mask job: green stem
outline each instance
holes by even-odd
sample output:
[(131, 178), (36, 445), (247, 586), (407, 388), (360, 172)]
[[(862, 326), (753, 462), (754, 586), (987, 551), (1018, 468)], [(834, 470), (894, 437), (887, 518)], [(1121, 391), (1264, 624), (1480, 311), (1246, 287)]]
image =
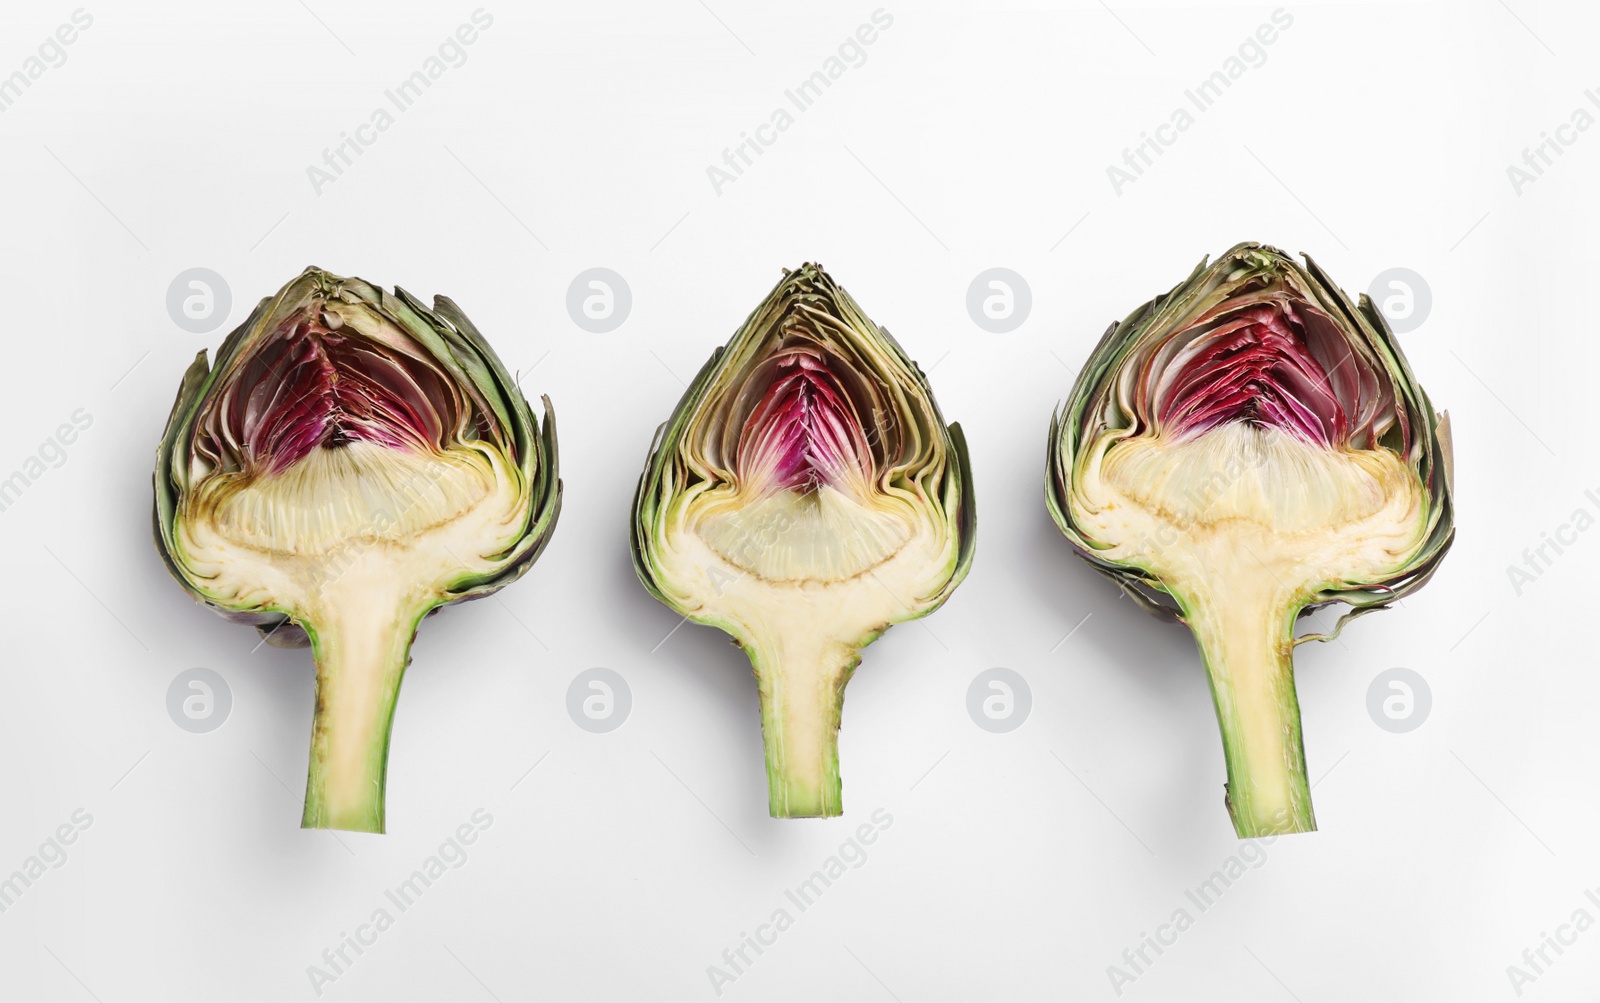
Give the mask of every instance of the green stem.
[(769, 787), (769, 811), (774, 818), (831, 817), (842, 815), (842, 792), (837, 745), (844, 689), (860, 657), (854, 648), (838, 643), (807, 638), (752, 648), (751, 656), (760, 689), (761, 716)]
[(1238, 836), (1245, 838), (1315, 830), (1292, 664), (1294, 608), (1274, 596), (1222, 594), (1215, 603), (1185, 607), (1205, 664), (1221, 730), (1228, 777), (1226, 801)]
[(319, 623), (311, 633), (317, 669), (316, 700), (307, 787), (302, 827), (384, 833), (386, 768), (393, 716), (414, 633), (414, 617), (369, 614)]

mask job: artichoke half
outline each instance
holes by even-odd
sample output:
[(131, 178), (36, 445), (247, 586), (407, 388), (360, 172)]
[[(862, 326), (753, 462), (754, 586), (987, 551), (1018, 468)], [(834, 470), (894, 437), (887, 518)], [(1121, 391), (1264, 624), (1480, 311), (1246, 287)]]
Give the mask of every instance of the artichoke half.
[(398, 287), (392, 295), (363, 281), (310, 268), (257, 308), (220, 348), (212, 368), (203, 349), (185, 375), (158, 451), (154, 516), (155, 542), (173, 576), (199, 600), (233, 620), (251, 623), (275, 646), (312, 646), (317, 667), (316, 699), (303, 827), (383, 832), (387, 754), (396, 700), (419, 620), (441, 605), (488, 595), (524, 574), (548, 542), (560, 505), (555, 428), (547, 398), (542, 430), (518, 387), (481, 335), (449, 298), (437, 297), (432, 311)]
[(688, 619), (725, 630), (749, 655), (759, 687), (772, 816), (831, 817), (842, 813), (837, 741), (844, 689), (865, 647), (895, 623), (924, 616), (942, 604), (967, 573), (974, 552), (975, 510), (967, 449), (958, 425), (945, 425), (923, 373), (821, 268), (808, 263), (785, 277), (724, 347), (715, 351), (654, 440), (635, 498), (632, 548), (636, 571), (650, 593)]
[[(1315, 830), (1291, 660), (1298, 642), (1331, 638), (1351, 618), (1386, 606), (1427, 582), (1450, 546), (1454, 535), (1448, 419), (1435, 413), (1378, 309), (1363, 295), (1357, 307), (1308, 257), (1304, 268), (1275, 248), (1245, 242), (1112, 326), (1101, 339), (1049, 429), (1046, 500), (1055, 521), (1080, 554), (1150, 612), (1188, 624), (1201, 651), (1221, 728), (1227, 767), (1226, 803), (1240, 837)], [(1332, 634), (1293, 637), (1297, 616), (1335, 601), (1351, 606)]]

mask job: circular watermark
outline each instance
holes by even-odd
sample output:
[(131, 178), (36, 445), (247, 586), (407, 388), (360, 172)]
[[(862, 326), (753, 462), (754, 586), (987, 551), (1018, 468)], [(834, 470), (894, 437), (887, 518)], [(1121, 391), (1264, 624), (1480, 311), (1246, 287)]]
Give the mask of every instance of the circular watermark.
[(1393, 733), (1406, 733), (1418, 729), (1429, 716), (1432, 704), (1431, 690), (1425, 679), (1418, 673), (1408, 668), (1398, 667), (1379, 673), (1368, 687), (1366, 699), (1368, 712), (1375, 724), (1384, 730)]
[(574, 678), (567, 691), (566, 701), (569, 715), (577, 726), (592, 733), (606, 733), (616, 730), (625, 722), (631, 711), (631, 691), (626, 681), (619, 673), (607, 668), (592, 668), (581, 673)]
[(166, 706), (170, 717), (177, 726), (186, 731), (197, 734), (209, 733), (221, 727), (230, 715), (232, 703), (231, 688), (220, 674), (208, 668), (192, 668), (177, 675), (169, 685), (166, 695)]
[(170, 317), (180, 328), (191, 333), (202, 334), (212, 332), (226, 322), (231, 308), (231, 292), (227, 283), (219, 273), (209, 269), (196, 267), (187, 269), (176, 276), (169, 285), (166, 296), (167, 309)]
[(1380, 272), (1373, 280), (1368, 291), (1369, 296), (1395, 333), (1407, 333), (1421, 326), (1431, 311), (1431, 290), (1425, 279), (1415, 271), (1395, 266)]
[(568, 312), (575, 324), (584, 330), (593, 333), (607, 333), (617, 329), (625, 322), (631, 311), (632, 300), (630, 287), (620, 274), (610, 269), (595, 267), (579, 273), (572, 281), (567, 291), (566, 301)]
[(1030, 714), (1032, 701), (1030, 687), (1020, 674), (1008, 668), (991, 668), (977, 675), (968, 688), (966, 701), (969, 715), (980, 728), (993, 733), (1004, 733), (1014, 731), (1024, 723)]
[(979, 273), (968, 287), (966, 302), (969, 315), (978, 327), (991, 333), (1007, 333), (1015, 330), (1025, 322), (1031, 310), (1031, 290), (1025, 279), (1015, 271), (1006, 268), (994, 267)]

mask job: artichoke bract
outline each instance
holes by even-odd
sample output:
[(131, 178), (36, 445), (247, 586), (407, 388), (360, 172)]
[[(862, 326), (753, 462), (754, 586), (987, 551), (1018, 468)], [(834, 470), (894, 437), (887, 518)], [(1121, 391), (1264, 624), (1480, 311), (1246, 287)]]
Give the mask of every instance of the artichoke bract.
[(432, 311), (398, 287), (393, 293), (311, 267), (258, 307), (221, 347), (211, 368), (202, 349), (184, 378), (158, 451), (154, 516), (156, 545), (175, 578), (196, 598), (231, 619), (252, 624), (276, 647), (312, 646), (317, 669), (315, 709), (303, 827), (383, 832), (387, 755), (396, 701), (419, 620), (442, 605), (491, 594), (522, 575), (546, 546), (560, 506), (555, 425), (547, 397), (543, 428), (496, 354), (451, 300), (437, 296)]
[(715, 351), (655, 438), (635, 498), (632, 548), (636, 572), (652, 595), (688, 619), (723, 629), (748, 654), (758, 683), (772, 816), (779, 817), (836, 816), (842, 812), (837, 740), (844, 689), (865, 647), (895, 623), (923, 616), (942, 604), (968, 572), (975, 546), (975, 507), (966, 444), (958, 425), (945, 425), (923, 373), (820, 267), (808, 263), (785, 277), (725, 346)]
[[(1050, 428), (1046, 493), (1048, 509), (1077, 552), (1150, 612), (1186, 623), (1198, 642), (1220, 723), (1227, 769), (1226, 803), (1239, 837), (1315, 830), (1293, 674), (1292, 651), (1302, 641), (1332, 638), (1350, 619), (1392, 603), (1428, 581), (1454, 538), (1448, 417), (1436, 415), (1380, 312), (1364, 294), (1357, 306), (1307, 257), (1304, 268), (1275, 248), (1245, 242), (1111, 327), (1098, 344)], [(1297, 616), (1335, 602), (1350, 606), (1331, 634), (1293, 635)]]

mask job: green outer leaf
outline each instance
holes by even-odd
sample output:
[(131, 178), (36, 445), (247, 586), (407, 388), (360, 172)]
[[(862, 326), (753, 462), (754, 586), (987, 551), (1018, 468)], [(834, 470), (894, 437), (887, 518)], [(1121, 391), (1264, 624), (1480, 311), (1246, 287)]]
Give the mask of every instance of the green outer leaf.
[[(784, 277), (725, 345), (715, 349), (680, 399), (670, 418), (657, 429), (634, 499), (630, 547), (636, 573), (648, 591), (666, 606), (695, 621), (729, 629), (714, 617), (696, 615), (675, 600), (670, 585), (652, 561), (653, 548), (663, 543), (666, 517), (675, 493), (680, 490), (687, 478), (678, 447), (724, 372), (733, 371), (744, 358), (761, 347), (760, 341), (769, 330), (768, 318), (800, 291), (815, 286), (836, 305), (852, 330), (874, 343), (915, 379), (916, 404), (926, 409), (930, 427), (946, 437), (946, 453), (954, 462), (943, 477), (944, 497), (940, 500), (959, 537), (952, 572), (938, 595), (928, 597), (911, 619), (927, 615), (944, 603), (969, 572), (976, 548), (976, 508), (967, 443), (958, 423), (946, 426), (925, 374), (887, 331), (873, 322), (846, 291), (838, 286), (818, 265), (807, 263)], [(860, 648), (876, 638), (876, 633), (862, 640)]]
[(1277, 273), (1334, 319), (1355, 350), (1371, 354), (1388, 374), (1408, 419), (1424, 426), (1413, 431), (1413, 455), (1406, 458), (1428, 491), (1430, 535), (1410, 560), (1381, 583), (1328, 582), (1301, 612), (1339, 601), (1355, 608), (1341, 618), (1332, 634), (1309, 636), (1300, 640), (1331, 639), (1348, 620), (1386, 606), (1427, 583), (1454, 539), (1452, 465), (1447, 417), (1435, 413), (1384, 317), (1364, 293), (1357, 306), (1307, 255), (1304, 269), (1276, 248), (1249, 242), (1236, 245), (1211, 265), (1204, 259), (1185, 281), (1136, 309), (1120, 323), (1112, 323), (1091, 353), (1069, 396), (1052, 417), (1047, 447), (1046, 506), (1060, 529), (1079, 554), (1149, 612), (1165, 619), (1183, 621), (1181, 612), (1160, 580), (1139, 568), (1102, 559), (1097, 545), (1074, 525), (1067, 500), (1074, 465), (1086, 433), (1101, 427), (1124, 427), (1137, 419), (1120, 408), (1110, 388), (1128, 355), (1143, 342), (1227, 299), (1234, 289), (1264, 274)]
[(553, 408), (547, 395), (543, 397), (545, 420), (542, 429), (523, 393), (481, 333), (450, 298), (436, 295), (434, 311), (430, 312), (398, 286), (395, 292), (420, 319), (431, 325), (449, 349), (449, 356), (441, 356), (454, 372), (461, 372), (512, 435), (520, 469), (534, 501), (520, 539), (500, 557), (505, 563), (493, 574), (466, 579), (451, 590), (453, 601), (484, 597), (523, 575), (547, 546), (561, 506), (562, 484), (558, 476), (558, 452)]
[(497, 420), (515, 445), (517, 465), (532, 499), (520, 538), (502, 555), (499, 567), (485, 575), (468, 576), (455, 584), (442, 602), (456, 602), (488, 595), (521, 576), (548, 544), (560, 507), (562, 493), (553, 409), (546, 396), (543, 429), (521, 391), (492, 348), (451, 299), (439, 296), (432, 311), (398, 287), (392, 295), (358, 278), (341, 278), (312, 266), (273, 296), (261, 300), (246, 320), (218, 348), (215, 367), (208, 367), (203, 349), (184, 375), (158, 449), (154, 483), (153, 527), (156, 546), (172, 575), (195, 597), (231, 619), (274, 628), (287, 617), (286, 611), (270, 609), (241, 611), (224, 607), (185, 571), (175, 528), (181, 498), (191, 488), (189, 444), (198, 414), (223, 375), (247, 358), (255, 344), (313, 295), (351, 303), (364, 303), (397, 325), (427, 351)]

